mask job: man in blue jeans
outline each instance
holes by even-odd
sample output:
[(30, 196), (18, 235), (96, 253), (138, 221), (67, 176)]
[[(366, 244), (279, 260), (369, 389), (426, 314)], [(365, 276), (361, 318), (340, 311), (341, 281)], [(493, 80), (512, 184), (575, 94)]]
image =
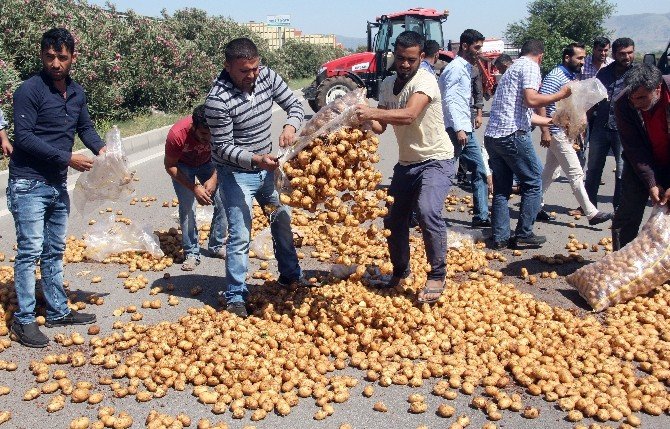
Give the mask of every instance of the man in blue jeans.
[(474, 214), (472, 223), (474, 227), (491, 227), (489, 216), (487, 175), (483, 160), (482, 151), (473, 131), (471, 103), (472, 93), (472, 73), (473, 65), (477, 60), (484, 41), (484, 36), (478, 31), (471, 29), (466, 29), (460, 36), (460, 45), (458, 56), (445, 67), (438, 80), (440, 90), (445, 127), (454, 146), (456, 159), (460, 158), (472, 174), (472, 181), (474, 205)]
[(608, 99), (602, 101), (595, 107), (589, 139), (589, 149), (585, 182), (586, 191), (592, 204), (597, 207), (597, 197), (607, 156), (611, 150), (615, 159), (615, 183), (613, 199), (613, 204), (615, 212), (621, 201), (621, 180), (623, 169), (622, 147), (617, 127), (614, 111), (614, 106), (619, 95), (624, 89), (624, 74), (634, 66), (634, 41), (629, 38), (619, 38), (612, 43), (612, 54), (615, 61), (599, 70), (596, 76), (604, 85), (608, 93)]
[(210, 91), (206, 101), (206, 118), (210, 128), (214, 163), (217, 167), (218, 182), (222, 190), (229, 228), (226, 269), (227, 289), (224, 295), (227, 302), (227, 311), (242, 317), (248, 317), (245, 302), (248, 295), (246, 280), (252, 216), (252, 201), (254, 197), (269, 215), (275, 253), (280, 274), (278, 282), (283, 286), (294, 286), (301, 281), (302, 275), (293, 241), (289, 209), (280, 203), (278, 193), (275, 189), (273, 172), (278, 166), (277, 158), (270, 155), (272, 145), (270, 127), (274, 101), (288, 113), (279, 141), (280, 146), (291, 144), (304, 116), (302, 105), (281, 77), (271, 69), (260, 65), (259, 53), (255, 44), (249, 38), (237, 38), (226, 44), (224, 69)]
[(199, 105), (194, 110), (192, 116), (184, 118), (173, 125), (168, 134), (166, 140), (164, 163), (166, 171), (172, 178), (173, 185), (179, 201), (179, 217), (182, 234), (182, 246), (185, 258), (181, 268), (184, 271), (193, 271), (200, 263), (200, 250), (196, 220), (195, 201), (204, 206), (213, 205), (214, 209), (211, 223), (208, 249), (211, 257), (225, 258), (224, 238), (227, 231), (227, 221), (221, 195), (222, 191), (217, 185), (217, 174), (211, 159), (210, 131), (206, 121), (204, 105)]
[[(485, 144), (489, 157), (489, 164), (493, 174), (494, 193), (492, 210), (493, 248), (498, 249), (509, 247), (515, 247), (520, 244), (538, 246), (546, 242), (546, 237), (535, 235), (533, 231), (533, 225), (540, 210), (542, 199), (542, 165), (536, 153), (530, 137), (531, 122), (537, 125), (549, 124), (549, 118), (541, 118), (537, 115), (533, 115), (532, 108), (540, 108), (571, 95), (569, 86), (565, 86), (555, 93), (543, 95), (538, 93), (541, 81), (540, 66), (544, 53), (544, 43), (539, 40), (529, 40), (521, 47), (521, 56), (505, 71), (496, 90), (485, 135)], [(518, 178), (521, 191), (521, 201), (519, 219), (516, 227), (515, 236), (511, 237), (510, 219), (508, 203), (512, 190), (514, 174)]]
[(392, 232), (388, 238), (389, 253), (393, 267), (393, 275), (386, 287), (394, 288), (410, 275), (410, 254), (409, 231), (411, 214), (415, 210), (422, 233), (428, 262), (431, 268), (426, 281), (417, 298), (419, 302), (432, 303), (439, 300), (445, 287), (447, 242), (447, 228), (442, 212), (455, 172), (453, 146), (444, 127), (440, 92), (434, 75), (419, 66), (423, 58), (424, 37), (415, 31), (404, 31), (396, 37), (394, 53), (396, 74), (385, 79), (381, 84), (378, 108), (371, 108), (366, 105), (357, 106), (356, 111), (359, 121), (371, 121), (373, 131), (379, 134), (383, 133), (388, 125), (393, 125), (399, 148), (398, 163), (395, 167), (388, 193), (395, 198), (388, 215), (384, 220), (384, 226)]
[(46, 347), (50, 341), (40, 330), (35, 320), (35, 264), (40, 259), (43, 295), (46, 303), (46, 327), (89, 324), (96, 320), (95, 315), (75, 312), (68, 307), (66, 294), (63, 285), (63, 254), (65, 250), (66, 227), (70, 204), (67, 188), (67, 171), (69, 166), (79, 171), (89, 171), (94, 161), (85, 155), (72, 153), (75, 132), (95, 155), (105, 151), (104, 143), (97, 134), (90, 119), (84, 89), (70, 78), (69, 73), (75, 54), (74, 37), (65, 29), (55, 28), (42, 35), (40, 57), (43, 67), (41, 72), (25, 81), (14, 93), (14, 119), (15, 141), (9, 165), (9, 183), (7, 191), (8, 207), (14, 218), (18, 246), (14, 269), (18, 309), (15, 313), (11, 331), (18, 341), (29, 347)]

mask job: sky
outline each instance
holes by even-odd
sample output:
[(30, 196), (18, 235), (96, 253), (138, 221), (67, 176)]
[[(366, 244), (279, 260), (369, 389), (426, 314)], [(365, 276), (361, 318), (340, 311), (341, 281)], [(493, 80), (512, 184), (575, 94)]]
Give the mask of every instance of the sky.
[[(333, 34), (352, 37), (366, 37), (366, 20), (373, 20), (381, 14), (404, 10), (418, 5), (439, 10), (449, 8), (450, 16), (444, 27), (445, 39), (456, 38), (464, 28), (476, 28), (488, 37), (502, 37), (507, 24), (526, 18), (528, 0), (481, 0), (469, 1), (399, 0), (369, 1), (351, 0), (326, 1), (322, 0), (285, 0), (245, 1), (235, 2), (216, 0), (157, 0), (151, 1), (117, 0), (111, 2), (121, 11), (131, 9), (141, 14), (158, 17), (162, 8), (171, 13), (182, 8), (193, 7), (206, 10), (209, 14), (229, 17), (239, 22), (257, 21), (265, 22), (267, 15), (287, 14), (291, 16), (291, 26), (307, 33)], [(642, 13), (670, 13), (670, 4), (665, 0), (622, 0), (612, 2), (617, 8), (614, 15), (624, 15)], [(104, 6), (107, 0), (89, 0), (90, 3)]]

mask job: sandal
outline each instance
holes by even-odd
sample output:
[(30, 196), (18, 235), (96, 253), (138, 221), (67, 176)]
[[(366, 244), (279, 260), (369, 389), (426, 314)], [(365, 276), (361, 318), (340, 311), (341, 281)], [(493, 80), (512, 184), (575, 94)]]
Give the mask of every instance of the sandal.
[[(419, 293), (417, 300), (421, 303), (427, 303), (429, 304), (437, 302), (440, 298), (446, 287), (446, 282), (443, 280), (427, 280), (427, 281), (424, 287)], [(425, 295), (433, 295), (433, 298), (426, 298)]]

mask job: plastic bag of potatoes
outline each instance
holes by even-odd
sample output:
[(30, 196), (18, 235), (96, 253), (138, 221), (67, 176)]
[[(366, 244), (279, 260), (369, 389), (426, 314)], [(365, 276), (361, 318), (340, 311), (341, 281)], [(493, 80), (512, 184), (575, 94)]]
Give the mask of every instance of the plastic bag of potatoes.
[(270, 226), (267, 226), (253, 238), (250, 244), (250, 256), (252, 256), (262, 260), (267, 260), (274, 259), (274, 244)]
[(342, 127), (358, 127), (361, 125), (355, 115), (355, 105), (362, 103), (366, 103), (366, 88), (359, 88), (346, 93), (345, 95), (334, 100), (318, 111), (303, 127), (296, 142), (291, 146), (279, 149), (278, 155), (280, 167), (276, 171), (276, 176), (275, 178), (278, 189), (288, 189), (290, 186), (282, 168), (284, 163), (294, 158), (302, 151), (311, 144), (314, 139), (320, 136), (328, 134)]
[(106, 201), (116, 202), (128, 198), (134, 194), (135, 190), (133, 181), (135, 172), (130, 170), (123, 146), (119, 129), (115, 125), (106, 135), (106, 152), (97, 156), (92, 168), (88, 171), (81, 173), (75, 185), (72, 196), (73, 204), (81, 215), (85, 214), (94, 210)]
[(607, 91), (603, 84), (596, 78), (591, 78), (581, 81), (573, 81), (567, 84), (572, 88), (571, 96), (557, 102), (556, 105), (556, 110), (553, 116), (553, 123), (558, 126), (564, 129), (568, 139), (574, 141), (586, 130), (587, 122), (586, 112), (597, 103), (607, 98)]
[(127, 224), (116, 220), (115, 216), (109, 216), (108, 218), (97, 223), (91, 227), (91, 231), (85, 235), (84, 240), (86, 247), (84, 254), (87, 259), (98, 261), (103, 261), (111, 255), (129, 251), (135, 251), (146, 252), (157, 258), (164, 256), (164, 254), (160, 247), (160, 241), (150, 227), (141, 228), (132, 224)]
[(599, 261), (583, 267), (566, 277), (567, 282), (574, 286), (595, 311), (601, 311), (613, 305), (624, 302), (651, 291), (670, 279), (670, 212), (667, 206), (661, 207), (656, 206), (649, 219), (635, 239), (620, 250), (607, 255)]

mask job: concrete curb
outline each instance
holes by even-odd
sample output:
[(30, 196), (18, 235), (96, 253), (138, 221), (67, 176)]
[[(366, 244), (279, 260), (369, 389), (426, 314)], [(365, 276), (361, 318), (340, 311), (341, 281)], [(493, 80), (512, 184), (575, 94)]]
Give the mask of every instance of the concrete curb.
[[(125, 151), (127, 156), (158, 146), (165, 144), (166, 137), (172, 125), (168, 125), (163, 127), (152, 130), (139, 134), (128, 137), (122, 139)], [(0, 171), (0, 195), (7, 186), (8, 178), (8, 170)], [(91, 156), (93, 155), (89, 149), (85, 148), (75, 152), (76, 153), (82, 153)], [(68, 175), (79, 173), (76, 170), (69, 168)]]

